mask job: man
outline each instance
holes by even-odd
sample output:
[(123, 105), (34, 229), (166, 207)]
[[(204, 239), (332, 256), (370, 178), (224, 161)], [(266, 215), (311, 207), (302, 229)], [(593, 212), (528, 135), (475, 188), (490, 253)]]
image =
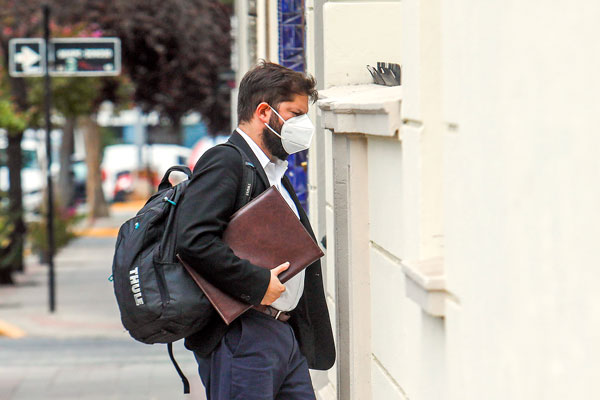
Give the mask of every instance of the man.
[[(243, 205), (238, 202), (244, 167), (240, 153), (230, 146), (217, 146), (206, 153), (196, 164), (193, 177), (178, 207), (177, 224), (178, 252), (208, 280), (225, 292), (255, 306), (227, 327), (216, 312), (204, 328), (186, 339), (186, 347), (194, 352), (199, 365), (199, 372), (209, 400), (250, 399), (316, 399), (307, 368), (328, 370), (335, 361), (334, 342), (323, 287), (320, 260), (284, 284), (277, 278), (290, 264), (284, 263), (271, 270), (264, 269), (236, 256), (221, 239), (230, 217)], [(255, 197), (271, 186), (276, 187), (314, 239), (308, 219), (288, 179), (284, 175), (287, 165), (286, 159), (289, 154), (308, 148), (314, 129), (307, 115), (309, 98), (314, 102), (317, 98), (314, 79), (276, 64), (263, 62), (246, 74), (240, 83), (238, 102), (238, 127), (228, 141), (243, 151), (256, 168), (257, 179), (251, 197)]]

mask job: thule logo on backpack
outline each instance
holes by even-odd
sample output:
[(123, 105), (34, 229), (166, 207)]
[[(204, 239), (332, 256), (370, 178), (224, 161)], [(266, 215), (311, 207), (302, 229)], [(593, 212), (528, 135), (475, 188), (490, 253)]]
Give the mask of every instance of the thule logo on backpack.
[(138, 267), (135, 268), (131, 270), (130, 271), (130, 283), (132, 292), (134, 295), (135, 302), (137, 307), (138, 306), (144, 304), (140, 287), (139, 282), (139, 280)]

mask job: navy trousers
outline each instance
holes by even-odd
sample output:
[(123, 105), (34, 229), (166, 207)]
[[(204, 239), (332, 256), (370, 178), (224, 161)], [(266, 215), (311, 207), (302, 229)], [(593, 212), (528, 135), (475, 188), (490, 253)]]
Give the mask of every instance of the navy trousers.
[(195, 355), (199, 366), (199, 373), (206, 390), (208, 400), (316, 400), (314, 394), (306, 360), (299, 350), (298, 344), (290, 325), (253, 310), (249, 310), (234, 322), (210, 357), (205, 358)]

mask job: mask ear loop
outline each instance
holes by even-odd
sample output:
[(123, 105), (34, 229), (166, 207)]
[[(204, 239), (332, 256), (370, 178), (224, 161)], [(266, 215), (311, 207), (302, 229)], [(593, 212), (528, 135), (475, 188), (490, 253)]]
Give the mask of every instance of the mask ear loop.
[(287, 120), (283, 119), (279, 113), (267, 103), (267, 104), (276, 115), (285, 123), (286, 121)]
[(281, 135), (276, 132), (271, 126), (266, 123), (263, 124), (272, 132), (281, 139), (282, 139)]
[[(281, 139), (282, 139), (281, 135), (274, 130), (269, 124), (265, 123), (263, 124), (277, 136)], [(266, 104), (270, 107), (273, 112), (285, 123), (286, 122), (276, 110), (267, 103), (264, 104)]]

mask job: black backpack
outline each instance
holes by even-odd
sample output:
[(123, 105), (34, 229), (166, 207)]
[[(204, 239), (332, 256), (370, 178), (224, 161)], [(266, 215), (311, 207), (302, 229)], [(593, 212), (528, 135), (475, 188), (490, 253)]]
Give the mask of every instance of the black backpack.
[[(177, 205), (193, 175), (188, 167), (180, 166), (172, 166), (165, 174), (158, 187), (158, 192), (152, 196), (135, 216), (124, 223), (120, 228), (116, 243), (112, 269), (115, 294), (119, 308), (123, 325), (134, 339), (147, 344), (167, 343), (169, 355), (184, 384), (184, 393), (189, 393), (189, 384), (175, 361), (172, 350), (172, 342), (186, 337), (202, 329), (215, 311), (206, 297), (176, 258), (176, 234), (173, 230)], [(234, 148), (241, 154), (244, 165), (242, 183), (236, 203), (241, 206), (249, 202), (255, 180), (255, 168), (242, 150), (230, 143), (220, 145)], [(169, 175), (174, 171), (184, 172), (189, 178), (173, 187), (169, 181)]]

